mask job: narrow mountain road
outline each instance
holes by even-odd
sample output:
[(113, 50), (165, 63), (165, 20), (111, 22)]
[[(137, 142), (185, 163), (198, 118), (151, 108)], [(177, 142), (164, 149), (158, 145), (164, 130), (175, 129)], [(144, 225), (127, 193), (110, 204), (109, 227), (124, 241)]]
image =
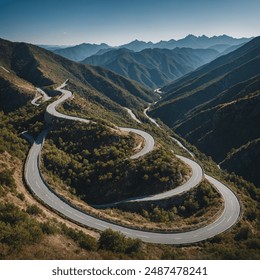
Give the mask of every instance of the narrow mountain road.
[(149, 104), (149, 105), (143, 112), (146, 117), (155, 125), (159, 128), (160, 128), (159, 124), (155, 121), (157, 120), (155, 120), (148, 115), (147, 113), (149, 110), (151, 106), (151, 104)]
[(133, 120), (134, 120), (138, 123), (142, 123), (135, 115), (132, 111), (132, 110), (126, 107), (123, 107), (129, 114)]
[[(53, 193), (43, 179), (39, 169), (40, 155), (44, 140), (49, 130), (43, 130), (33, 144), (30, 150), (26, 161), (24, 174), (26, 182), (36, 196), (47, 205), (64, 216), (73, 221), (89, 227), (103, 231), (108, 228), (121, 232), (128, 237), (139, 238), (145, 242), (168, 244), (187, 244), (196, 242), (207, 239), (227, 230), (236, 222), (239, 217), (240, 211), (240, 205), (237, 198), (233, 192), (219, 181), (207, 175), (206, 177), (218, 190), (223, 197), (225, 204), (224, 210), (220, 216), (212, 223), (204, 227), (192, 231), (177, 233), (159, 233), (133, 229), (111, 223), (92, 216), (77, 209)], [(48, 122), (52, 117), (57, 117), (89, 123), (90, 121), (65, 115), (57, 112), (55, 107), (64, 101), (72, 95), (70, 91), (62, 89), (66, 84), (66, 82), (57, 89), (63, 94), (62, 97), (49, 105), (46, 110), (46, 118)], [(141, 154), (134, 155), (138, 157), (144, 155), (153, 149), (154, 143), (152, 136), (148, 139), (146, 138), (149, 134), (145, 132), (134, 129), (126, 128), (119, 128), (122, 130), (136, 132), (145, 138), (146, 144)], [(186, 186), (186, 191), (195, 186), (194, 183), (203, 175), (201, 170), (197, 174), (193, 174), (194, 178), (193, 182), (190, 186)], [(194, 163), (194, 170), (196, 163), (189, 159), (179, 156), (179, 158), (192, 166)], [(168, 197), (165, 193), (153, 197), (160, 199)], [(176, 193), (185, 191), (183, 185)]]
[(36, 93), (36, 97), (31, 101), (31, 104), (35, 106), (39, 106), (41, 104), (37, 102), (41, 99), (42, 99), (43, 102), (47, 101), (52, 98), (48, 96), (42, 89), (38, 88), (36, 88), (36, 91), (41, 95), (37, 95)]

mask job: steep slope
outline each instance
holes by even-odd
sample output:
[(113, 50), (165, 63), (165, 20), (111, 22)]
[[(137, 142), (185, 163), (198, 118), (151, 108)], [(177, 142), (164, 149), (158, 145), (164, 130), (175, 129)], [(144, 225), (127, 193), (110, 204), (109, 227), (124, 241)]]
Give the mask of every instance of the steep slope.
[[(229, 171), (233, 171), (238, 174), (242, 176), (247, 180), (254, 182), (258, 187), (260, 184), (260, 175), (259, 171), (260, 161), (260, 139), (258, 139), (251, 141), (237, 149), (231, 151), (225, 159), (225, 160), (221, 162), (221, 167)], [(251, 165), (253, 161), (254, 165)]]
[(236, 50), (226, 55), (222, 56), (208, 64), (200, 68), (186, 76), (168, 85), (163, 88), (164, 92), (167, 92), (168, 99), (169, 99), (183, 93), (188, 92), (192, 89), (200, 87), (208, 82), (212, 82), (213, 79), (217, 79), (242, 65), (246, 62), (250, 61), (250, 57), (254, 58), (259, 55), (259, 36), (248, 43), (244, 45)]
[(153, 88), (154, 89), (162, 86), (177, 78), (182, 76), (191, 71), (217, 57), (218, 53), (217, 51), (209, 49), (208, 50), (198, 49), (197, 50), (185, 48), (177, 48), (173, 50), (163, 49), (146, 49), (138, 53), (125, 49), (118, 49), (109, 51), (100, 55), (94, 55), (82, 61), (83, 64), (88, 64), (102, 66), (128, 78), (130, 78), (149, 88)]
[(64, 57), (74, 61), (80, 61), (96, 53), (100, 50), (110, 48), (108, 45), (103, 43), (98, 45), (96, 44), (90, 44), (84, 43), (79, 45), (63, 48), (58, 48), (54, 50), (54, 53), (58, 54)]
[[(171, 84), (162, 89), (165, 94), (165, 98), (159, 102), (157, 106), (151, 113), (152, 116), (159, 118), (174, 129), (178, 133), (207, 154), (212, 156), (216, 162), (224, 161), (232, 149), (237, 149), (260, 137), (259, 131), (260, 121), (260, 57), (260, 36), (233, 52), (217, 59)], [(236, 162), (240, 167), (235, 167), (235, 160), (229, 166), (229, 170), (233, 170), (244, 176), (245, 172), (241, 172), (244, 162)], [(249, 168), (254, 169), (257, 164), (253, 157)], [(252, 182), (257, 183), (253, 176), (249, 176)], [(247, 150), (243, 148), (239, 156)], [(245, 165), (245, 170), (249, 167)]]
[(34, 93), (36, 92), (34, 86), (26, 81), (20, 78), (16, 75), (5, 68), (0, 67), (0, 112), (1, 110), (7, 113), (16, 109), (21, 106), (25, 105), (29, 100), (33, 98)]
[[(71, 88), (76, 90), (83, 97), (96, 104), (102, 110), (103, 107), (109, 108), (113, 111), (123, 110), (121, 106), (132, 108), (140, 108), (147, 102), (152, 102), (156, 96), (153, 92), (149, 92), (135, 83), (112, 72), (98, 67), (86, 66), (68, 60), (48, 51), (32, 45), (23, 43), (12, 43), (1, 39), (0, 43), (1, 55), (0, 62), (3, 67), (5, 67), (20, 78), (30, 83), (31, 85), (41, 87), (55, 87), (55, 84), (60, 84), (69, 77)], [(1, 72), (5, 72), (2, 68)]]
[(170, 84), (163, 88), (162, 91), (165, 92), (165, 98), (157, 106), (165, 106), (169, 107), (178, 105), (172, 116), (171, 125), (177, 121), (185, 117), (184, 115), (188, 115), (190, 110), (194, 110), (196, 107), (206, 103), (216, 97), (224, 91), (239, 83), (247, 80), (259, 74), (259, 65), (260, 57), (259, 59), (260, 47), (260, 36), (233, 52), (217, 59)]

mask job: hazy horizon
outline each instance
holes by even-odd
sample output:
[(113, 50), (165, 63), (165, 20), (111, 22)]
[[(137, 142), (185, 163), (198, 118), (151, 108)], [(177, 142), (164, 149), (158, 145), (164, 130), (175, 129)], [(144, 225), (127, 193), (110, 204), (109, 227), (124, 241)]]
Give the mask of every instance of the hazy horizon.
[[(36, 45), (51, 46), (63, 46), (68, 47), (83, 44), (95, 44), (99, 45), (102, 44), (106, 44), (110, 46), (111, 47), (118, 47), (122, 45), (130, 43), (136, 40), (138, 41), (142, 41), (146, 43), (150, 42), (154, 44), (158, 43), (161, 41), (168, 41), (173, 39), (174, 40), (184, 39), (186, 37), (190, 35), (193, 35), (197, 37), (207, 36), (209, 38), (216, 36), (216, 37), (225, 35), (231, 37), (235, 39), (250, 38), (250, 37), (234, 37), (227, 34), (222, 34), (218, 35), (208, 36), (204, 34), (200, 35), (188, 34), (186, 36), (179, 38), (170, 38), (167, 40), (153, 41), (146, 41), (136, 38), (131, 41), (127, 41), (122, 43), (119, 45), (111, 45), (106, 42), (102, 42), (98, 43), (94, 42), (82, 42), (75, 44), (54, 44), (36, 43), (31, 43)], [(19, 42), (30, 43), (32, 42), (21, 41), (12, 41), (14, 42)], [(9, 40), (11, 41), (13, 40), (11, 40), (7, 38), (0, 37), (1, 38), (5, 40)], [(252, 37), (256, 37), (254, 36), (251, 37), (254, 38)]]
[(106, 43), (112, 46), (118, 46), (136, 40), (157, 42), (173, 39), (177, 40), (185, 37), (190, 34), (197, 36), (205, 35), (209, 37), (218, 36), (225, 34), (236, 38), (247, 37), (247, 38), (259, 36), (260, 17), (257, 15), (260, 8), (260, 2), (256, 0), (241, 1), (221, 0), (217, 1), (199, 0), (195, 1), (189, 0), (164, 0), (160, 1), (150, 0), (137, 1), (139, 0), (124, 1), (114, 0), (109, 1), (103, 0), (77, 0), (73, 1), (65, 0), (61, 1), (57, 0), (34, 1), (26, 0), (0, 0), (0, 37), (12, 41), (21, 41), (35, 44), (54, 45), (75, 45), (83, 43)]

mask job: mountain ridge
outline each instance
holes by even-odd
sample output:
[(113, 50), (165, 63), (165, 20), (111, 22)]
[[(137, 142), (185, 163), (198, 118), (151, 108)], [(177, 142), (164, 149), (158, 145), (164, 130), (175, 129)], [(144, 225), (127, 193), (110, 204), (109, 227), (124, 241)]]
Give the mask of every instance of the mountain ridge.
[(99, 55), (96, 55), (89, 57), (82, 61), (83, 64), (98, 65), (106, 68), (126, 77), (136, 81), (148, 88), (156, 89), (184, 75), (202, 65), (212, 60), (219, 55), (216, 50), (206, 49), (176, 48), (172, 50), (155, 48), (145, 49), (139, 52), (135, 52), (124, 48), (121, 49), (111, 50)]
[(200, 36), (189, 35), (184, 38), (178, 40), (172, 39), (165, 41), (160, 41), (156, 43), (150, 42), (152, 41), (147, 42), (140, 40), (135, 39), (135, 40), (128, 43), (113, 47), (106, 44), (107, 43), (102, 43), (99, 45), (96, 44), (82, 43), (78, 45), (56, 49), (49, 46), (47, 47), (56, 53), (74, 61), (79, 61), (83, 60), (92, 55), (96, 54), (100, 51), (104, 50), (126, 48), (133, 51), (138, 52), (148, 48), (160, 48), (173, 49), (177, 47), (200, 48), (213, 48), (214, 45), (221, 44), (226, 44), (227, 49), (232, 46), (237, 45), (247, 42), (253, 38), (235, 38), (225, 35), (209, 37), (205, 36), (206, 35)]

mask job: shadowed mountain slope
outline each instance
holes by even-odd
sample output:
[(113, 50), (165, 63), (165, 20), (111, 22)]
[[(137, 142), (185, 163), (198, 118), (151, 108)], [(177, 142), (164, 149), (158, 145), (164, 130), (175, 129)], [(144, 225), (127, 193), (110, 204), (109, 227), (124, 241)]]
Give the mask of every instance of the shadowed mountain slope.
[(111, 70), (123, 76), (136, 81), (148, 88), (152, 88), (154, 89), (162, 86), (184, 75), (202, 65), (216, 58), (219, 53), (215, 50), (207, 49), (201, 49), (177, 48), (173, 50), (163, 49), (159, 49), (146, 49), (139, 52), (134, 52), (127, 49), (118, 49), (109, 51), (102, 54), (89, 57), (82, 61), (83, 64), (88, 64), (101, 66)]
[(63, 48), (58, 48), (52, 51), (57, 54), (74, 61), (80, 61), (84, 59), (89, 56), (93, 55), (99, 51), (99, 50), (103, 50), (111, 47), (107, 46), (109, 45), (103, 43), (98, 45), (96, 44), (92, 44), (82, 43), (82, 44), (74, 46)]
[[(235, 166), (235, 160), (229, 166), (227, 157), (234, 149), (239, 150), (239, 158), (247, 158), (248, 148), (241, 148), (245, 145), (252, 147), (258, 146), (249, 144), (260, 137), (259, 131), (260, 119), (260, 37), (258, 37), (233, 52), (219, 58), (161, 89), (164, 93), (164, 97), (151, 112), (152, 117), (157, 117), (174, 129), (178, 133), (196, 146), (205, 153), (212, 156), (217, 162), (226, 162), (223, 166), (235, 171), (242, 175), (243, 163), (238, 161), (239, 168)], [(244, 166), (253, 170), (259, 166), (256, 161), (252, 158), (250, 166)], [(255, 181), (252, 175), (250, 178), (252, 182), (257, 183), (257, 177)]]

